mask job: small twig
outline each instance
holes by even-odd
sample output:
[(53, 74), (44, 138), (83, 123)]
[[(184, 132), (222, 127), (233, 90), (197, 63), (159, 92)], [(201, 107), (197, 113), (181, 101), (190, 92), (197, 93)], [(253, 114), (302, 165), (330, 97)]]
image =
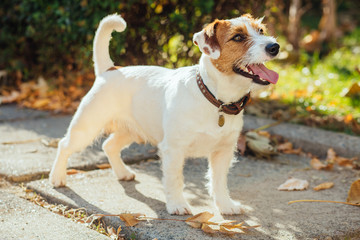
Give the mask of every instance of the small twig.
[(31, 139), (25, 140), (15, 141), (3, 142), (0, 144), (7, 145), (20, 144), (24, 144), (32, 142), (36, 142), (42, 140), (39, 138), (35, 139)]
[[(141, 216), (137, 217), (138, 219), (151, 220), (170, 221), (175, 221), (186, 222), (186, 220), (176, 219), (165, 219), (150, 217), (144, 216)], [(95, 214), (92, 216), (112, 217), (120, 217), (120, 214)], [(192, 221), (188, 221), (188, 222), (192, 222)], [(197, 222), (195, 221), (193, 221), (193, 222)]]
[(308, 199), (304, 200), (299, 200), (289, 201), (288, 204), (291, 204), (301, 202), (317, 202), (332, 203), (337, 203), (349, 205), (356, 206), (360, 206), (360, 204), (356, 204), (347, 202), (334, 201), (328, 200), (315, 200)]
[(279, 120), (279, 121), (269, 124), (264, 125), (254, 130), (255, 132), (264, 130), (268, 128), (276, 126), (280, 124), (286, 120)]

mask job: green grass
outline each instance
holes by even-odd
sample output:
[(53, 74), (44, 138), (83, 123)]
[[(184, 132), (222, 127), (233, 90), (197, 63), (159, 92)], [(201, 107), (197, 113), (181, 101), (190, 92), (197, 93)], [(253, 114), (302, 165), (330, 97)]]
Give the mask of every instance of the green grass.
[(360, 119), (360, 94), (356, 97), (346, 97), (345, 95), (353, 84), (360, 81), (360, 73), (355, 69), (360, 68), (360, 28), (358, 28), (347, 36), (342, 39), (341, 47), (337, 48), (333, 47), (331, 52), (324, 57), (320, 58), (318, 53), (311, 55), (305, 53), (301, 53), (300, 60), (298, 64), (286, 64), (286, 61), (270, 62), (267, 65), (279, 73), (280, 77), (278, 82), (273, 91), (272, 96), (281, 100), (286, 103), (295, 105), (303, 111), (315, 111), (321, 114), (328, 115), (343, 116), (350, 115), (354, 118)]

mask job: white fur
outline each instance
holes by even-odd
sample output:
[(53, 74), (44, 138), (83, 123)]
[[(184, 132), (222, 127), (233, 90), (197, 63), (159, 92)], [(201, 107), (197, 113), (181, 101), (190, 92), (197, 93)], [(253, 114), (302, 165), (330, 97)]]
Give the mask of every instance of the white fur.
[(198, 88), (195, 79), (198, 70), (205, 83), (217, 98), (227, 102), (236, 101), (253, 89), (261, 88), (250, 80), (239, 75), (225, 75), (215, 69), (210, 60), (210, 56), (203, 54), (198, 65), (173, 70), (154, 66), (130, 66), (111, 71), (105, 71), (113, 65), (108, 52), (108, 46), (112, 30), (122, 31), (126, 25), (124, 21), (119, 15), (111, 15), (102, 20), (96, 33), (94, 44), (94, 57), (95, 69), (97, 77), (92, 88), (83, 99), (71, 122), (65, 137), (60, 141), (56, 158), (50, 174), (50, 182), (57, 187), (66, 185), (66, 167), (69, 156), (73, 153), (82, 150), (88, 145), (103, 131), (109, 131), (112, 135), (103, 143), (103, 148), (117, 177), (122, 180), (132, 180), (135, 176), (134, 172), (124, 164), (120, 156), (120, 151), (133, 141), (140, 142), (147, 141), (158, 146), (163, 168), (163, 182), (167, 201), (166, 206), (169, 213), (174, 214), (190, 214), (191, 210), (183, 195), (184, 182), (182, 171), (185, 157), (209, 157), (209, 190), (219, 210), (225, 214), (237, 214), (241, 212), (241, 205), (230, 198), (227, 186), (227, 174), (232, 161), (236, 141), (243, 125), (243, 114), (235, 115), (225, 115), (225, 124), (222, 128), (218, 126), (218, 109), (211, 104), (202, 94)]

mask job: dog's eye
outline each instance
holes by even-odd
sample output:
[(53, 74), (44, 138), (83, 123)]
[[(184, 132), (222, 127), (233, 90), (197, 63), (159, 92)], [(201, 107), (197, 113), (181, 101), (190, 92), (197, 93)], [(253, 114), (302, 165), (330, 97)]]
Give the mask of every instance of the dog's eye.
[(264, 31), (261, 27), (259, 30), (258, 30), (261, 35), (263, 35)]
[(244, 35), (238, 34), (236, 35), (232, 38), (233, 41), (240, 42), (246, 39), (246, 37)]

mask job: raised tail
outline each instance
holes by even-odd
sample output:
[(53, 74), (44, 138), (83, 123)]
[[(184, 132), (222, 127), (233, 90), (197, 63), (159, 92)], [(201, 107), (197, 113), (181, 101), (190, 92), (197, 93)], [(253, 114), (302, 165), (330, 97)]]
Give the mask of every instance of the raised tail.
[(110, 57), (109, 50), (109, 44), (113, 30), (120, 32), (124, 31), (126, 27), (126, 23), (124, 19), (120, 16), (116, 14), (112, 14), (114, 15), (109, 15), (102, 19), (96, 32), (93, 45), (93, 57), (95, 72), (96, 77), (101, 74), (114, 65), (114, 64)]

